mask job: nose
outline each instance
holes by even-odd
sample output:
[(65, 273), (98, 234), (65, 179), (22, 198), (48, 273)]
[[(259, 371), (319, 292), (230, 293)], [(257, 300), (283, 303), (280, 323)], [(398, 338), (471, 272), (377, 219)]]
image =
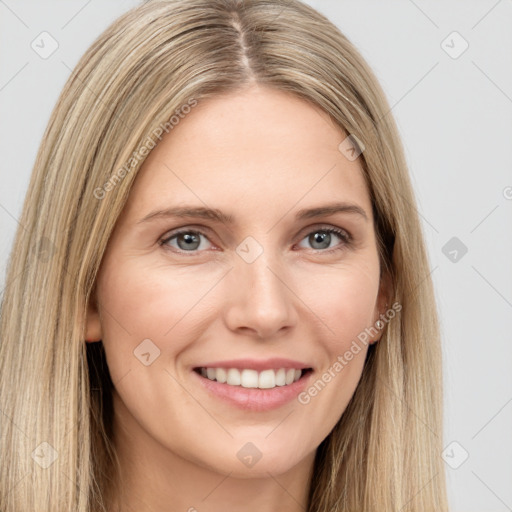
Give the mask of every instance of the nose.
[(225, 322), (230, 330), (258, 338), (267, 339), (278, 336), (291, 329), (296, 323), (298, 318), (296, 296), (293, 292), (293, 287), (289, 273), (279, 263), (276, 258), (271, 258), (264, 252), (255, 261), (249, 263), (240, 258), (236, 261), (235, 266), (228, 276), (225, 305)]

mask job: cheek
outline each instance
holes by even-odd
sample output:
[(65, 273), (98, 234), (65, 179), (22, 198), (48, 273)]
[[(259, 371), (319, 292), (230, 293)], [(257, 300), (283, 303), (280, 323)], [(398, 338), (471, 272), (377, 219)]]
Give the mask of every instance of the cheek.
[(134, 352), (144, 340), (150, 339), (158, 349), (162, 357), (159, 363), (164, 359), (176, 357), (201, 330), (201, 319), (206, 320), (204, 308), (204, 298), (212, 287), (223, 275), (213, 276), (178, 268), (172, 271), (147, 267), (128, 260), (122, 263), (110, 261), (99, 279), (98, 293), (100, 305), (103, 340), (111, 368), (111, 372), (126, 371), (126, 366), (133, 364)]
[(324, 329), (326, 334), (325, 339), (331, 350), (337, 352), (344, 349), (344, 346), (365, 329), (373, 325), (379, 287), (379, 270), (378, 261), (360, 258), (357, 262), (347, 262), (342, 265), (331, 266), (303, 280), (299, 296), (309, 307), (314, 314), (322, 320)]
[(374, 325), (374, 316), (379, 284), (379, 267), (361, 259), (359, 263), (339, 265), (315, 276), (315, 286), (304, 286), (301, 292), (301, 297), (311, 310), (311, 320), (315, 316), (321, 319), (320, 327), (325, 335), (317, 337), (322, 355), (322, 365), (308, 387), (298, 398), (299, 403), (308, 411), (319, 436), (326, 435), (343, 413), (359, 382), (364, 365), (371, 333), (369, 328)]

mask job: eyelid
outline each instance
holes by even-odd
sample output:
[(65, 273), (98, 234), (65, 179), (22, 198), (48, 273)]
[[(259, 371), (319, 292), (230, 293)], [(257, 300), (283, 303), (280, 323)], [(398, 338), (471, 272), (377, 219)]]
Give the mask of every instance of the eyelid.
[(341, 232), (346, 235), (347, 241), (351, 241), (353, 238), (351, 233), (346, 229), (335, 225), (327, 224), (315, 224), (311, 226), (308, 226), (299, 232), (299, 242), (305, 235), (315, 231), (332, 230)]

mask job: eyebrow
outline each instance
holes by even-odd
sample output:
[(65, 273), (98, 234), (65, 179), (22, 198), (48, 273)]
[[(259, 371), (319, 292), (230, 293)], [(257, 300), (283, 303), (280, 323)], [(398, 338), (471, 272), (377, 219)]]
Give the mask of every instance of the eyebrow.
[[(235, 223), (235, 218), (230, 214), (225, 213), (218, 209), (202, 207), (180, 206), (156, 210), (150, 213), (138, 221), (137, 224), (165, 218), (176, 217), (197, 218), (206, 219), (231, 225)], [(295, 217), (298, 220), (310, 219), (318, 217), (332, 215), (338, 213), (346, 213), (360, 215), (364, 220), (368, 221), (368, 216), (363, 208), (355, 204), (343, 202), (337, 202), (316, 207), (298, 210)]]

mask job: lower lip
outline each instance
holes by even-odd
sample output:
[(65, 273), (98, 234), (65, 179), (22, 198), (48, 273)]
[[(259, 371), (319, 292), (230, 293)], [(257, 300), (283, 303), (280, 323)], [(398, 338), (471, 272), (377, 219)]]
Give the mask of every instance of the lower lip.
[(195, 378), (199, 379), (200, 384), (204, 386), (208, 391), (217, 397), (232, 405), (245, 410), (256, 411), (266, 411), (276, 409), (292, 401), (298, 394), (302, 392), (307, 385), (312, 374), (312, 371), (308, 371), (297, 381), (289, 385), (279, 386), (269, 389), (249, 388), (245, 388), (241, 386), (233, 386), (208, 379), (195, 371), (192, 372)]

